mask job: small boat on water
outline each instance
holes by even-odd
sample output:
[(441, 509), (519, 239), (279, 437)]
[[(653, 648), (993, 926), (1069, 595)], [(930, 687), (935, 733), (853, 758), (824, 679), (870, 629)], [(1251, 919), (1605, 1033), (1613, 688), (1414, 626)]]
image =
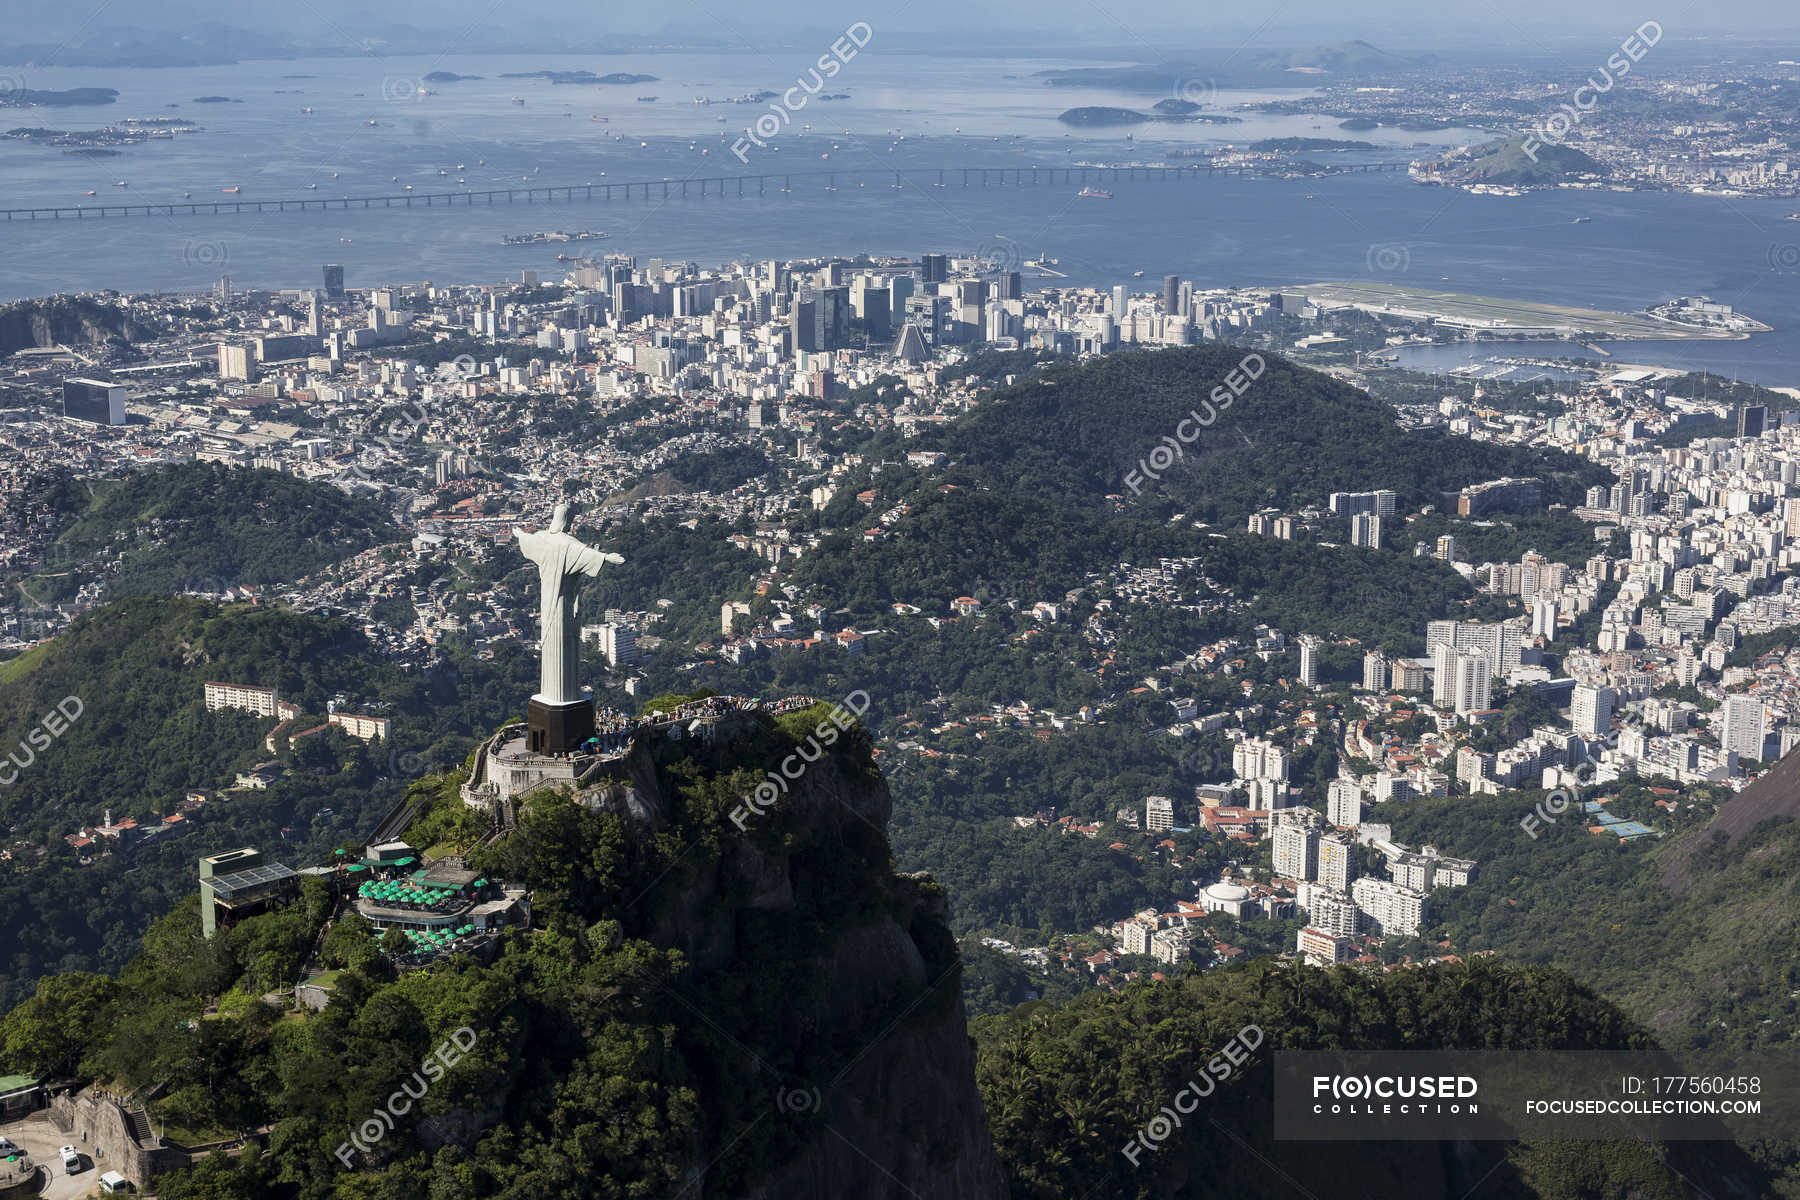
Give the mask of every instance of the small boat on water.
[(229, 187), (225, 187), (221, 189), (222, 194), (231, 195), (239, 194), (241, 191), (241, 186), (233, 186)]
[(87, 190), (84, 194), (88, 197), (92, 197), (97, 196), (97, 191), (93, 190)]
[(1084, 198), (1113, 199), (1112, 193), (1092, 186), (1088, 186), (1083, 188), (1078, 194), (1078, 198)]

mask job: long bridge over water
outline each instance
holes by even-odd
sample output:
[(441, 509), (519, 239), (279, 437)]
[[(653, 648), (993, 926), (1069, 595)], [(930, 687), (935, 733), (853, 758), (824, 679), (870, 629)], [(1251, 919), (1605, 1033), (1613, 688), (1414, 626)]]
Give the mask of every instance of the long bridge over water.
[[(585, 201), (622, 201), (685, 198), (737, 198), (794, 192), (796, 182), (837, 190), (840, 178), (866, 188), (871, 177), (896, 190), (924, 187), (989, 188), (1117, 184), (1121, 182), (1180, 182), (1222, 177), (1293, 176), (1292, 169), (1279, 166), (1223, 166), (1196, 164), (1160, 166), (979, 167), (819, 170), (566, 185), (536, 185), (523, 188), (429, 192), (411, 191), (391, 195), (262, 199), (185, 200), (173, 202), (81, 205), (0, 209), (5, 221), (102, 219), (156, 216), (203, 216), (343, 210), (464, 207)], [(1405, 162), (1381, 162), (1332, 168), (1330, 175), (1396, 172), (1408, 169)]]

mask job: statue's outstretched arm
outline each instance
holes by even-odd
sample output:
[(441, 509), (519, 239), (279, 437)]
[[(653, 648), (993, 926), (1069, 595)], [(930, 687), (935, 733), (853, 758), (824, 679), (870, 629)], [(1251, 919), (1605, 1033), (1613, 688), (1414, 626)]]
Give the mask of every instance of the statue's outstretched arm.
[(621, 556), (600, 551), (591, 547), (581, 546), (579, 552), (571, 556), (566, 569), (570, 573), (575, 573), (596, 577), (606, 563), (619, 564), (624, 561)]

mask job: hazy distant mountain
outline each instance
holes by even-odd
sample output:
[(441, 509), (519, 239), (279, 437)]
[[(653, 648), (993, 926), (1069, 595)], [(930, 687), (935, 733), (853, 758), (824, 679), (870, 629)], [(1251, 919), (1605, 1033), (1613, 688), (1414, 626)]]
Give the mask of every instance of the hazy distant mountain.
[(1407, 71), (1435, 62), (1435, 56), (1428, 54), (1417, 57), (1407, 57), (1385, 51), (1360, 39), (1334, 45), (1310, 47), (1290, 52), (1265, 55), (1257, 60), (1259, 64), (1273, 69), (1294, 70), (1307, 70), (1357, 74)]
[(290, 57), (302, 51), (301, 45), (284, 35), (257, 32), (233, 26), (207, 22), (179, 32), (135, 26), (108, 26), (58, 42), (32, 42), (0, 45), (0, 62), (22, 65), (54, 65), (58, 67), (133, 67), (192, 66), (226, 64), (244, 59)]
[(1220, 53), (1215, 57), (1203, 56), (1154, 64), (1045, 70), (1037, 74), (1052, 86), (1116, 89), (1133, 92), (1188, 96), (1218, 88), (1291, 84), (1296, 73), (1321, 73), (1383, 77), (1414, 71), (1437, 62), (1434, 55), (1407, 57), (1386, 52), (1361, 39), (1333, 45), (1274, 51), (1255, 56)]

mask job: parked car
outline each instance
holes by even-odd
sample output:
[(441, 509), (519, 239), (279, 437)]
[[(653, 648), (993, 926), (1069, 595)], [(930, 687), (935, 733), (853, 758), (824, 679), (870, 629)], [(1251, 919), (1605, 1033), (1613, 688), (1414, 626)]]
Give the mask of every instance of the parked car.
[(64, 1169), (70, 1175), (78, 1173), (82, 1170), (82, 1161), (79, 1153), (73, 1145), (64, 1145), (59, 1151)]

